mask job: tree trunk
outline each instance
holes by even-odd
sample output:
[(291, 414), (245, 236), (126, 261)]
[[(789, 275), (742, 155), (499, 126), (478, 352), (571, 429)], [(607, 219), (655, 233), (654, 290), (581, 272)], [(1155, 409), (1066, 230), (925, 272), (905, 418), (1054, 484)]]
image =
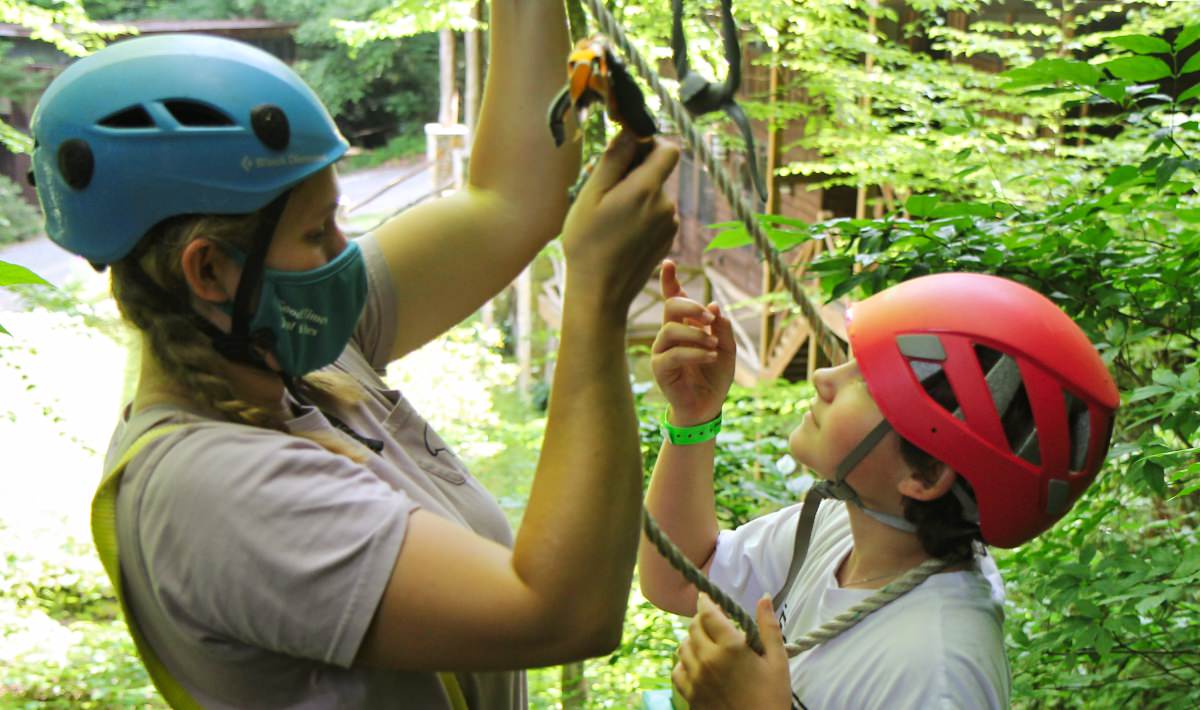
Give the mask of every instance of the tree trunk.
[(438, 122), (443, 125), (451, 125), (458, 122), (458, 95), (456, 85), (455, 36), (453, 30), (444, 29), (439, 32), (440, 101), (439, 105)]
[(581, 710), (586, 707), (587, 693), (587, 685), (584, 673), (584, 662), (576, 662), (562, 665), (561, 681), (562, 691), (562, 710)]
[[(485, 58), (483, 51), (482, 32), (478, 30), (471, 30), (465, 34), (465, 72), (464, 121), (468, 130), (468, 145), (470, 145), (480, 108)], [(471, 10), (471, 18), (481, 22), (483, 15), (483, 4), (481, 0)]]

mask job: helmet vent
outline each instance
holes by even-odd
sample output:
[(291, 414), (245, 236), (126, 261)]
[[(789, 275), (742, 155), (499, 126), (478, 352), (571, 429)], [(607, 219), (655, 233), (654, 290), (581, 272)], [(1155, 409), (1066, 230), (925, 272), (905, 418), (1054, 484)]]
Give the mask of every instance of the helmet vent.
[(99, 125), (115, 129), (135, 129), (152, 128), (156, 125), (148, 112), (141, 105), (134, 105), (112, 114), (99, 121)]
[(209, 105), (195, 101), (182, 99), (170, 99), (162, 102), (164, 107), (181, 126), (194, 127), (208, 127), (235, 126), (234, 122), (228, 115)]
[(917, 377), (926, 393), (940, 406), (954, 416), (962, 420), (964, 416), (948, 379), (941, 365), (936, 363), (915, 359), (909, 361), (909, 366)]
[(1068, 418), (1068, 425), (1070, 436), (1070, 467), (1072, 471), (1079, 472), (1083, 470), (1085, 465), (1090, 441), (1090, 415), (1088, 406), (1069, 392), (1064, 390), (1065, 406)]
[(981, 345), (975, 345), (974, 349), (981, 369), (985, 374), (985, 379), (997, 413), (1001, 416), (1008, 411), (1017, 390), (1022, 384), (1020, 371), (1014, 359), (991, 348)]
[(1038, 435), (1027, 393), (1023, 381), (1018, 387), (1007, 410), (1000, 417), (1009, 444), (1014, 454), (1034, 465), (1041, 466)]

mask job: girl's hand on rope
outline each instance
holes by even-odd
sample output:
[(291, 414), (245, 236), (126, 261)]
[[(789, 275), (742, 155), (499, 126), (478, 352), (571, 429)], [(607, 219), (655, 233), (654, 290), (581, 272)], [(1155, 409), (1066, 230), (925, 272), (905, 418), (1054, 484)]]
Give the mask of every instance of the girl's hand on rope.
[(679, 225), (675, 205), (662, 188), (678, 161), (679, 153), (675, 146), (657, 139), (646, 159), (630, 171), (637, 145), (633, 135), (623, 129), (608, 147), (567, 215), (563, 230), (563, 246), (567, 269), (567, 288), (602, 306), (623, 321), (634, 298), (644, 287), (653, 269), (669, 250)]
[(689, 703), (691, 710), (789, 710), (791, 706), (791, 688), (788, 663), (781, 631), (769, 598), (765, 597), (758, 602), (756, 613), (765, 653), (762, 657), (747, 646), (745, 636), (707, 595), (699, 594), (696, 614), (690, 626), (688, 638), (682, 642), (678, 652), (679, 660), (672, 673), (672, 681), (676, 690)]
[(678, 280), (676, 264), (669, 260), (663, 260), (661, 272), (661, 291), (665, 302), (663, 322), (652, 348), (651, 363), (656, 382), (671, 406), (669, 418), (673, 426), (694, 426), (711, 420), (719, 414), (733, 379), (736, 355), (736, 345), (730, 320), (725, 317), (715, 302), (705, 306), (689, 298)]

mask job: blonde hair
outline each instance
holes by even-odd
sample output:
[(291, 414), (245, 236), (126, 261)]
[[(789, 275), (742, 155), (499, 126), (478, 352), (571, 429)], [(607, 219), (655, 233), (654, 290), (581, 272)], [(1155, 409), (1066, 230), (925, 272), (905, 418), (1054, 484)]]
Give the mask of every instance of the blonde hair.
[[(190, 294), (182, 269), (181, 257), (186, 245), (201, 235), (219, 244), (247, 252), (263, 218), (260, 213), (233, 216), (185, 215), (164, 220), (149, 231), (129, 255), (112, 266), (112, 292), (123, 318), (144, 334), (152, 355), (168, 376), (181, 384), (195, 404), (230, 421), (289, 433), (282, 415), (241, 399), (222, 372), (226, 361), (213, 349), (209, 337), (200, 330), (188, 305)], [(345, 374), (317, 372), (296, 380), (303, 393), (321, 407), (359, 402), (364, 394), (357, 382)], [(362, 464), (368, 456), (365, 446), (336, 436), (317, 433), (293, 433)], [(148, 278), (177, 300), (167, 302), (143, 281)]]

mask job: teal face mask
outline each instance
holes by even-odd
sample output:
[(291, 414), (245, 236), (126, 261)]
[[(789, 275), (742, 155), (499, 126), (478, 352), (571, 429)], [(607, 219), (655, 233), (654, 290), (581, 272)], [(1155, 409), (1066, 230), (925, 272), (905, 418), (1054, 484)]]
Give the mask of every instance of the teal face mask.
[[(365, 263), (360, 248), (353, 240), (332, 261), (315, 269), (304, 271), (290, 271), (263, 269), (257, 306), (250, 321), (250, 333), (260, 342), (272, 342), (271, 350), (285, 374), (298, 377), (321, 368), (335, 361), (349, 342), (366, 302), (367, 286)], [(232, 316), (234, 304), (230, 301), (219, 305), (222, 311)], [(246, 256), (234, 250), (233, 256), (243, 264)]]

